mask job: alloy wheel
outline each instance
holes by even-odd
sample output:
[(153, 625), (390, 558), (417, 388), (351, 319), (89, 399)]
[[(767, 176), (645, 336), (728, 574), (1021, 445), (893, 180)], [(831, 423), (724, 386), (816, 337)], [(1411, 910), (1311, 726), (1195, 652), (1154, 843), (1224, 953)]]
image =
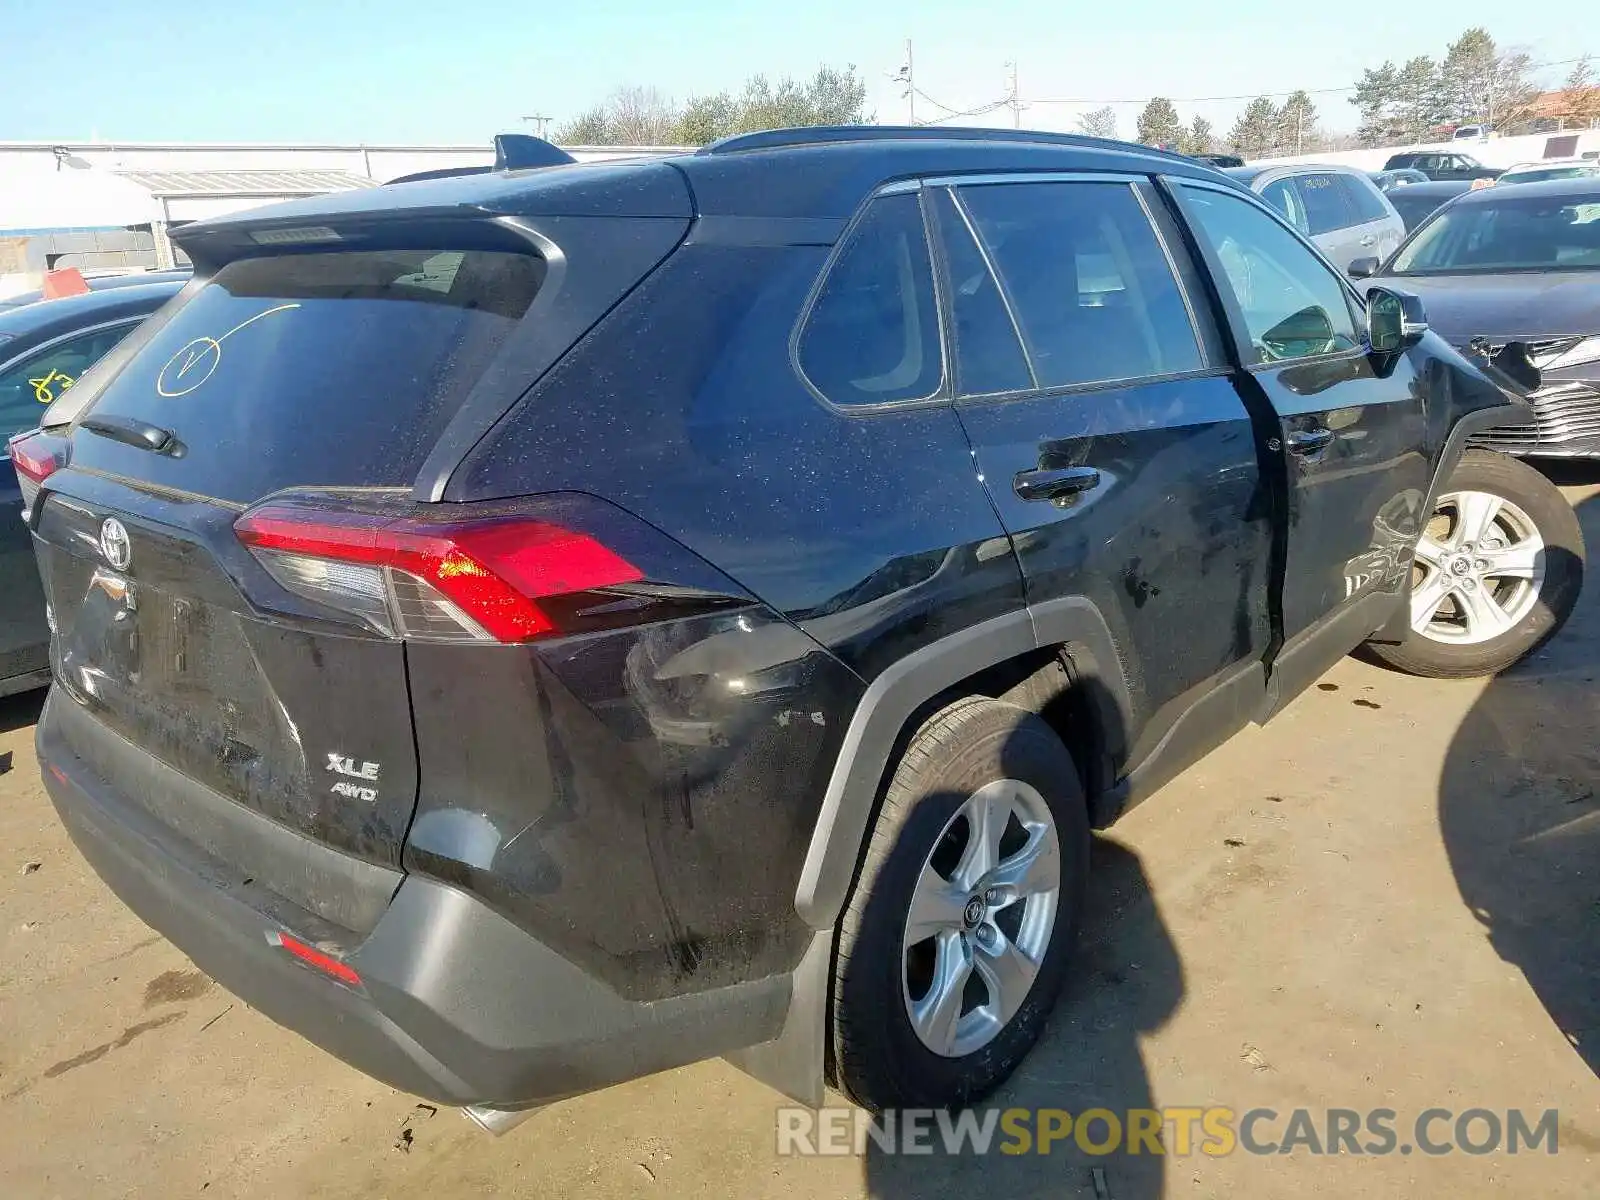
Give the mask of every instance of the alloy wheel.
[(944, 1057), (962, 1057), (984, 1047), (1003, 1030), (1025, 1001), (1052, 940), (1061, 888), (1061, 857), (1057, 831), (1047, 803), (1036, 789), (1017, 779), (1001, 779), (975, 790), (948, 821), (922, 868), (907, 915), (902, 942), (904, 1001), (914, 1029), (925, 1047)]
[(1442, 495), (1416, 549), (1411, 597), (1411, 624), (1416, 633), (1435, 641), (1464, 645), (1485, 643), (1514, 629), (1537, 603), (1545, 572), (1545, 545), (1536, 525), (1523, 509), (1508, 499), (1488, 492), (1465, 490)]

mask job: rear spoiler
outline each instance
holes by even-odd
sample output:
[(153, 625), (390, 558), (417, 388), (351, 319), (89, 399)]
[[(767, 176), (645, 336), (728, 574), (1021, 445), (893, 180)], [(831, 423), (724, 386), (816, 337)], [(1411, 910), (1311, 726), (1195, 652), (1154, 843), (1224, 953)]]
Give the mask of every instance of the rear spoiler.
[(498, 134), (494, 139), (495, 160), (492, 166), (442, 168), (413, 173), (387, 181), (386, 185), (474, 175), (503, 171), (520, 170), (574, 163), (574, 157), (545, 139), (525, 134)]

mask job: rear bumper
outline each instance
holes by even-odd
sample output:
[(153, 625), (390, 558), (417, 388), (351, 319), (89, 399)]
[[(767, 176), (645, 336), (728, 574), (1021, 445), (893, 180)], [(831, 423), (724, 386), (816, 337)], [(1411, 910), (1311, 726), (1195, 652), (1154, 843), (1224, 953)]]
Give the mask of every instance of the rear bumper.
[[(126, 802), (57, 736), (54, 707), (69, 702), (53, 696), (38, 726), (38, 747), (48, 793), (71, 837), (97, 873), (136, 914), (186, 953), (204, 972), (252, 1006), (358, 1069), (396, 1088), (447, 1104), (524, 1108), (772, 1039), (782, 1026), (792, 987), (787, 975), (651, 1002), (627, 1001), (463, 891), (408, 875), (365, 939), (330, 937), (327, 924), (263, 892), (237, 869), (205, 853), (143, 807)], [(359, 990), (333, 981), (285, 953), (272, 938), (283, 931), (314, 943), (353, 944), (344, 959), (362, 978)]]

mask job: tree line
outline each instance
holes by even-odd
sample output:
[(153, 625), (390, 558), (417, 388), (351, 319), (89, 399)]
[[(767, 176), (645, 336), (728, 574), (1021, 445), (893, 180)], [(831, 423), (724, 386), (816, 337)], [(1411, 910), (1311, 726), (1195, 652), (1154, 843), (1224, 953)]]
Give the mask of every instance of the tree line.
[(1506, 134), (1545, 132), (1567, 123), (1585, 127), (1600, 114), (1600, 89), (1594, 86), (1590, 61), (1586, 56), (1575, 61), (1561, 88), (1554, 108), (1543, 112), (1539, 103), (1545, 91), (1536, 74), (1537, 68), (1526, 51), (1500, 48), (1486, 30), (1475, 26), (1449, 44), (1441, 60), (1419, 55), (1397, 65), (1391, 60), (1363, 72), (1351, 100), (1361, 115), (1356, 137), (1362, 145), (1373, 146), (1427, 140), (1446, 130), (1465, 125), (1483, 124)]
[[(1229, 152), (1253, 159), (1363, 146), (1381, 146), (1442, 139), (1460, 125), (1485, 124), (1507, 134), (1573, 126), (1583, 128), (1600, 119), (1600, 92), (1588, 57), (1575, 61), (1554, 101), (1543, 101), (1536, 66), (1525, 51), (1501, 48), (1484, 28), (1475, 26), (1448, 44), (1442, 57), (1416, 56), (1398, 65), (1391, 60), (1364, 71), (1350, 93), (1360, 119), (1355, 135), (1328, 133), (1308, 90), (1295, 90), (1279, 103), (1265, 95), (1251, 100), (1225, 132), (1197, 113), (1185, 121), (1170, 98), (1155, 96), (1138, 112), (1132, 134), (1137, 141), (1196, 155)], [(555, 140), (566, 145), (699, 145), (734, 134), (772, 128), (867, 123), (876, 119), (866, 109), (866, 84), (854, 66), (821, 68), (808, 79), (752, 77), (738, 90), (695, 96), (680, 104), (651, 87), (627, 86), (555, 129)], [(1116, 110), (1107, 105), (1077, 118), (1079, 131), (1097, 137), (1120, 138)]]
[[(1600, 89), (1587, 56), (1574, 62), (1553, 102), (1544, 101), (1536, 66), (1525, 51), (1501, 48), (1484, 28), (1475, 26), (1448, 44), (1442, 57), (1417, 56), (1397, 66), (1392, 60), (1364, 71), (1350, 98), (1360, 117), (1354, 136), (1328, 134), (1307, 91), (1294, 91), (1279, 105), (1265, 95), (1251, 100), (1225, 135), (1218, 135), (1209, 121), (1197, 115), (1186, 124), (1169, 98), (1155, 97), (1146, 103), (1136, 118), (1134, 134), (1138, 141), (1191, 154), (1231, 152), (1246, 158), (1274, 157), (1358, 146), (1375, 147), (1445, 139), (1457, 127), (1482, 123), (1505, 134), (1540, 132), (1571, 126), (1586, 128), (1600, 118)], [(1101, 137), (1118, 137), (1116, 113), (1108, 106), (1079, 117), (1080, 131)]]
[(853, 65), (840, 69), (824, 65), (810, 79), (798, 80), (786, 77), (775, 82), (760, 74), (750, 78), (739, 91), (692, 97), (681, 105), (651, 87), (625, 87), (556, 129), (554, 139), (564, 145), (698, 146), (734, 134), (776, 128), (867, 123), (866, 85)]
[[(1249, 104), (1225, 135), (1219, 134), (1210, 121), (1198, 114), (1185, 124), (1171, 100), (1161, 97), (1151, 98), (1137, 116), (1134, 137), (1144, 144), (1169, 148), (1194, 156), (1228, 151), (1248, 158), (1328, 149), (1332, 140), (1323, 132), (1315, 105), (1307, 91), (1299, 90), (1290, 94), (1281, 105), (1275, 105), (1269, 97), (1258, 97)], [(1118, 137), (1115, 112), (1108, 106), (1080, 116), (1079, 130), (1092, 136)]]

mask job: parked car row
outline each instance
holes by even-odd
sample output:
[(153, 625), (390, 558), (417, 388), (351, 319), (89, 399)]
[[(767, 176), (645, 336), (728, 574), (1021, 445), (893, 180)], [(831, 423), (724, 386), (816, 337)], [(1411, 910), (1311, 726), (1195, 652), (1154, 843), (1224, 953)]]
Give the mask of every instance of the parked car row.
[(1578, 457), (1600, 456), (1600, 176), (1584, 176), (1464, 191), (1422, 221), (1397, 251), (1384, 260), (1368, 259), (1353, 263), (1350, 272), (1370, 286), (1399, 287), (1423, 299), (1433, 328), (1462, 348), (1481, 336), (1493, 344), (1515, 339), (1526, 341), (1544, 384), (1528, 397), (1537, 420), (1532, 426), (1486, 431), (1476, 441), (1509, 454)]
[[(177, 277), (151, 282), (140, 282), (0, 311), (0, 436), (9, 438), (38, 426), (47, 408), (76, 384), (80, 377), (148, 316), (179, 291), (184, 281)], [(0, 472), (0, 697), (48, 683), (48, 627), (31, 538), (21, 516), (23, 497), (18, 475), (11, 471)]]
[[(1408, 285), (1438, 262), (1522, 263), (1513, 221), (1535, 220), (1562, 269), (1587, 255), (1589, 212), (1538, 183), (1457, 203), (1403, 242), (1396, 212), (1365, 174), (1341, 169), (1220, 173), (1179, 155), (1092, 139), (1001, 130), (858, 127), (747, 134), (674, 158), (484, 172), (342, 193), (188, 224), (173, 235), (197, 266), (194, 282), (91, 371), (38, 361), (75, 382), (11, 449), (51, 614), (53, 687), (36, 735), (45, 786), (68, 833), (109, 887), (226, 988), (365, 1072), (504, 1129), (539, 1104), (717, 1054), (813, 1106), (829, 1081), (867, 1108), (966, 1105), (997, 1087), (1030, 1051), (1071, 971), (1091, 836), (1248, 723), (1265, 721), (1355, 647), (1421, 675), (1486, 675), (1517, 662), (1561, 627), (1581, 587), (1582, 539), (1573, 511), (1531, 467), (1466, 445), (1472, 436), (1533, 419), (1519, 396), (1541, 385), (1517, 331), (1463, 306), (1438, 335)], [(1395, 270), (1358, 291), (1346, 271), (1381, 254)]]

